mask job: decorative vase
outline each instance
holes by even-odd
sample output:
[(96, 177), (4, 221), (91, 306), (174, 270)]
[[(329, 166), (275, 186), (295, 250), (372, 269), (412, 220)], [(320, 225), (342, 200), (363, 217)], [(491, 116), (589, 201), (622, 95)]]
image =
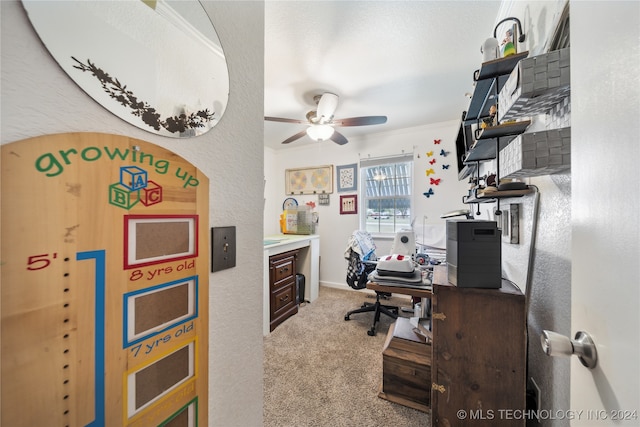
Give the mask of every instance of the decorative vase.
[(503, 57), (508, 57), (508, 56), (516, 54), (516, 50), (515, 46), (512, 42), (508, 42), (504, 45), (503, 52)]

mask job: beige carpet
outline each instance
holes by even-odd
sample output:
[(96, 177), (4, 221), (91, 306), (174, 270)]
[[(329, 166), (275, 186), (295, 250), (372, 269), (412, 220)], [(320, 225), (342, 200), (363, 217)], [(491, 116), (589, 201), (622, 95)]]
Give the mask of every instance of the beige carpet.
[[(349, 322), (343, 319), (347, 311), (357, 308), (365, 301), (374, 302), (376, 298), (367, 298), (370, 294), (321, 286), (318, 300), (301, 306), (298, 314), (288, 319), (264, 339), (264, 427), (341, 426), (368, 426), (425, 427), (430, 425), (428, 414), (379, 398), (378, 394), (382, 383), (382, 351), (387, 331), (392, 320), (382, 314), (376, 337), (367, 336), (373, 318), (373, 313), (354, 314)], [(410, 306), (410, 300), (404, 296), (395, 296), (386, 304)]]

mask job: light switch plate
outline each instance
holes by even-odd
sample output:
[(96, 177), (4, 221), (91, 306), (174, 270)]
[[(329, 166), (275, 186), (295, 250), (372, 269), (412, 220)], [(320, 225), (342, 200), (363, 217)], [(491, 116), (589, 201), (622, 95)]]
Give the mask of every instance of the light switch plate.
[(212, 227), (211, 232), (211, 250), (212, 272), (216, 272), (222, 270), (235, 267), (236, 263), (236, 226), (228, 226), (226, 227)]

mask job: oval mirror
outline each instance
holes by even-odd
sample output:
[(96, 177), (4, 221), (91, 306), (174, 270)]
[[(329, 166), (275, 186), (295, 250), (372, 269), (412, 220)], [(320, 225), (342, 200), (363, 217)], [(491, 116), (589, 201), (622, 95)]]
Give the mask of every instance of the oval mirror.
[(57, 1), (21, 0), (30, 21), (43, 43), (64, 71), (92, 98), (120, 118), (140, 128), (161, 135), (180, 138), (202, 135), (217, 124), (225, 111), (229, 92), (229, 77), (224, 52), (211, 21), (201, 4), (195, 0)]

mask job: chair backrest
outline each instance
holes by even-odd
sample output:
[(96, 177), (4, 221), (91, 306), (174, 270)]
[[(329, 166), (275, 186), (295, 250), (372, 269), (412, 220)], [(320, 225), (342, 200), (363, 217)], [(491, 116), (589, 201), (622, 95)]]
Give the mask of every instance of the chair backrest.
[(359, 230), (352, 233), (350, 237), (346, 251), (348, 262), (346, 281), (349, 286), (355, 289), (364, 289), (368, 280), (368, 275), (375, 270), (375, 262), (371, 262), (377, 259), (375, 252), (376, 246), (371, 236), (368, 232)]
[(359, 262), (360, 266), (360, 270), (356, 273), (355, 270), (350, 267), (348, 270), (346, 279), (347, 283), (351, 288), (356, 289), (362, 289), (366, 288), (367, 283), (369, 274), (373, 272), (376, 268), (376, 263), (370, 262)]

